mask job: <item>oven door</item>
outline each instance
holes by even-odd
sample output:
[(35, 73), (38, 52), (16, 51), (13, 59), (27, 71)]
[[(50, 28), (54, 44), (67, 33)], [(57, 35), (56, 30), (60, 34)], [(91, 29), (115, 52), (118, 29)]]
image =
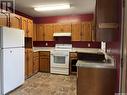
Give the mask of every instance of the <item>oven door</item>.
[(51, 56), (51, 67), (56, 67), (65, 68), (69, 68), (69, 52), (63, 51), (57, 51), (53, 52), (53, 54)]

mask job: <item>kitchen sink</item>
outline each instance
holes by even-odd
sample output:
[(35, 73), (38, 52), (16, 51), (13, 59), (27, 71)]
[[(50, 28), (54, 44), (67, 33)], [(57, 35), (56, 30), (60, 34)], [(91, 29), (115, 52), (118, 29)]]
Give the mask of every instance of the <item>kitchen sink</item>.
[(95, 53), (90, 53), (86, 52), (88, 53), (84, 52), (77, 52), (78, 61), (79, 60), (81, 60), (93, 62), (104, 63), (108, 61), (109, 63), (110, 61), (111, 60), (106, 60), (105, 55), (105, 54), (101, 52)]

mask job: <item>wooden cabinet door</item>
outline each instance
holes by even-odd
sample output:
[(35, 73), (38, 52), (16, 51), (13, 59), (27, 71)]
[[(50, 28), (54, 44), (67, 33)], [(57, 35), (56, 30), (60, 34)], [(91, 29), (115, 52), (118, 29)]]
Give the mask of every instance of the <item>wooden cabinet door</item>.
[(42, 24), (37, 24), (37, 29), (36, 33), (37, 31), (37, 36), (36, 40), (39, 41), (44, 41), (44, 25)]
[(71, 32), (71, 24), (61, 23), (60, 24), (58, 23), (56, 24), (54, 24), (54, 32)]
[(33, 52), (33, 73), (37, 73), (39, 70), (39, 52)]
[(25, 33), (25, 37), (27, 37), (27, 31), (28, 33), (27, 28), (27, 18), (22, 17), (22, 29), (23, 29)]
[(35, 58), (34, 57), (33, 63), (34, 68), (33, 66), (33, 72), (36, 73), (39, 71), (39, 57)]
[[(96, 14), (95, 18), (96, 16), (95, 20), (96, 18), (96, 25), (95, 23), (96, 27), (96, 41), (104, 41), (108, 42), (116, 40), (116, 32), (118, 31), (119, 21), (119, 11), (120, 13), (119, 8), (120, 3), (119, 5), (119, 0), (96, 0), (96, 11), (95, 16)], [(110, 25), (112, 27), (112, 25), (109, 24), (117, 24), (113, 27), (117, 27), (115, 28), (111, 28), (110, 29)], [(104, 27), (98, 27), (100, 26), (102, 25), (102, 23)], [(104, 28), (105, 26), (109, 26), (109, 27), (105, 28)], [(118, 24), (118, 27), (117, 25)]]
[(49, 62), (51, 62), (49, 60), (51, 59), (47, 58), (40, 58), (40, 71), (45, 72), (50, 72), (50, 66)]
[(32, 37), (33, 33), (33, 21), (29, 19), (27, 21), (28, 26), (27, 24), (28, 33), (28, 37)]
[(16, 16), (15, 14), (11, 16), (10, 23), (10, 27), (21, 29), (21, 17), (17, 15)]
[(25, 78), (29, 77), (28, 76), (28, 58), (27, 53), (27, 49), (25, 49)]
[(63, 28), (62, 26), (62, 32), (71, 32), (72, 31), (71, 24), (69, 23), (67, 24), (62, 24)]
[(53, 24), (44, 24), (44, 40), (47, 41), (53, 41)]
[(74, 23), (76, 24), (72, 24), (72, 41), (81, 41), (81, 23)]
[(83, 22), (82, 25), (82, 32), (81, 36), (82, 36), (81, 40), (84, 41), (91, 41), (92, 39), (92, 26), (91, 22)]
[(7, 22), (7, 17), (3, 14), (0, 13), (0, 26), (7, 26), (8, 20)]
[(28, 49), (28, 76), (32, 76), (33, 74), (33, 53), (31, 48), (29, 51)]
[(55, 24), (54, 25), (54, 32), (62, 32), (63, 31), (63, 27), (62, 24), (57, 23)]
[(37, 30), (37, 25), (35, 24), (33, 24), (33, 41), (36, 41), (37, 36), (37, 32), (36, 34)]

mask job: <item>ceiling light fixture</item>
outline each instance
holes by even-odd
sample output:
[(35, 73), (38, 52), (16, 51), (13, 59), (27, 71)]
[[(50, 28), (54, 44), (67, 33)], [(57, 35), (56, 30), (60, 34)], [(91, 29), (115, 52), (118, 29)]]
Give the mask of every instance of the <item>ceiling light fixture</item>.
[(46, 5), (42, 5), (34, 8), (34, 10), (39, 11), (48, 11), (57, 10), (70, 9), (70, 4), (66, 3), (67, 4), (56, 4)]

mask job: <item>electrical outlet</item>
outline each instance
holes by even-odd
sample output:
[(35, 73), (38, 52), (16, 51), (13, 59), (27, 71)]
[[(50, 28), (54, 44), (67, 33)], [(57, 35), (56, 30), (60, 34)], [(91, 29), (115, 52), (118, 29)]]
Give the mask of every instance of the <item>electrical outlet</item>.
[(48, 46), (48, 45), (47, 41), (45, 45)]
[(89, 42), (88, 45), (89, 48), (91, 46)]

